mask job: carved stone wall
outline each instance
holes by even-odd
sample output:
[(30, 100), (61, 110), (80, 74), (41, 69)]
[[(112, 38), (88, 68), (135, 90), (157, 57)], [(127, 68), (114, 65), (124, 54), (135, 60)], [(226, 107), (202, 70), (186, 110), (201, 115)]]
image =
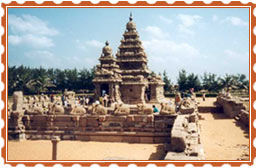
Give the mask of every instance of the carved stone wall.
[[(58, 136), (64, 140), (75, 140), (98, 141), (124, 142), (147, 143), (170, 143), (170, 131), (177, 116), (178, 115), (169, 115), (165, 116), (157, 115), (130, 115), (124, 116), (102, 115), (94, 115), (86, 114), (82, 116), (76, 115), (26, 115), (22, 116), (22, 124), (25, 131), (26, 139), (36, 140), (37, 139), (51, 139), (52, 136)], [(10, 116), (9, 121), (8, 139), (17, 139), (17, 135), (15, 131), (16, 118)]]
[(145, 103), (145, 96), (144, 98), (145, 92), (145, 86), (139, 85), (122, 85), (120, 88), (121, 94), (121, 98), (124, 103), (128, 104), (132, 104)]

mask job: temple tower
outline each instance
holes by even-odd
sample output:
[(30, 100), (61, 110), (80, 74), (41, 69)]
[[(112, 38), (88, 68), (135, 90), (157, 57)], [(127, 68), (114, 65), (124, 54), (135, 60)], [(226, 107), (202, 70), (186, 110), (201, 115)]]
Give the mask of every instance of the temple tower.
[(107, 40), (106, 45), (103, 49), (101, 56), (99, 59), (100, 63), (97, 67), (94, 80), (93, 80), (95, 87), (95, 94), (97, 99), (105, 94), (105, 93), (109, 95), (113, 101), (121, 102), (121, 101), (127, 104), (149, 103), (159, 103), (163, 100), (164, 96), (164, 88), (163, 90), (164, 83), (161, 78), (161, 76), (156, 75), (149, 70), (147, 64), (147, 56), (145, 52), (136, 29), (136, 25), (133, 21), (132, 14), (130, 14), (129, 22), (127, 23), (125, 31), (116, 55), (117, 59), (113, 58), (112, 51)]
[(120, 93), (120, 89), (119, 87), (122, 82), (118, 63), (116, 65), (116, 60), (112, 54), (112, 50), (110, 46), (108, 41), (106, 41), (105, 47), (103, 47), (101, 56), (99, 57), (100, 65), (95, 66), (97, 67), (95, 75), (93, 82), (95, 86), (95, 95), (97, 99), (105, 94), (108, 94), (113, 101), (120, 102), (121, 100)]
[(122, 77), (121, 92), (121, 97), (124, 103), (132, 104), (141, 103), (145, 103), (145, 96), (146, 88), (148, 84), (148, 78), (151, 72), (147, 66), (147, 57), (145, 53), (137, 31), (136, 29), (136, 25), (133, 21), (132, 14), (130, 14), (129, 21), (126, 26), (126, 30), (121, 41), (117, 54), (116, 53), (117, 59), (117, 63), (120, 68)]

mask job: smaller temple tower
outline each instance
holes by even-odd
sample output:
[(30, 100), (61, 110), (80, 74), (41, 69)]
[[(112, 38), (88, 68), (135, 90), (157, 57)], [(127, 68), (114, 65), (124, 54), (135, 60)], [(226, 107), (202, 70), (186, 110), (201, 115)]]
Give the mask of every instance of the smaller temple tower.
[(120, 89), (119, 87), (122, 81), (121, 78), (119, 67), (120, 66), (116, 64), (116, 60), (114, 57), (112, 53), (112, 49), (109, 45), (109, 41), (106, 41), (105, 46), (102, 50), (102, 53), (99, 59), (101, 65), (97, 65), (97, 67), (95, 75), (93, 82), (95, 86), (95, 94), (97, 99), (105, 94), (109, 95), (111, 100), (113, 101), (120, 102), (121, 100), (120, 93)]

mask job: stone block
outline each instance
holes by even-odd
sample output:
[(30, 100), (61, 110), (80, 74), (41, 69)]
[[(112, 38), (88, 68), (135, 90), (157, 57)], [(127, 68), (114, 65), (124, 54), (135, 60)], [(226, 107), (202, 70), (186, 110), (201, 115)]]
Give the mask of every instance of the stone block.
[(140, 143), (140, 138), (135, 136), (124, 136), (123, 135), (122, 142), (135, 143)]
[(75, 139), (74, 135), (62, 135), (61, 138), (63, 140), (74, 140)]
[(154, 143), (170, 143), (170, 137), (154, 137)]
[(154, 142), (154, 138), (152, 137), (140, 137), (140, 143), (153, 143)]
[(154, 115), (151, 115), (147, 116), (147, 122), (149, 123), (153, 122), (154, 117), (152, 116)]
[(106, 117), (104, 116), (99, 116), (99, 122), (104, 122)]
[(134, 116), (132, 115), (128, 115), (127, 118), (127, 122), (133, 122), (134, 120)]
[(194, 122), (195, 123), (197, 119), (197, 117), (195, 113), (194, 113), (190, 115), (189, 116), (189, 122)]
[(186, 133), (183, 131), (179, 130), (175, 130), (173, 129), (171, 133), (171, 150), (175, 152), (183, 152), (186, 148)]
[(180, 109), (180, 113), (183, 114), (190, 114), (194, 112), (194, 108), (189, 108), (181, 107)]
[(99, 123), (97, 119), (87, 119), (87, 126), (90, 127), (98, 127), (99, 125)]
[(75, 139), (77, 140), (86, 141), (90, 141), (90, 136), (82, 135), (75, 135)]
[(13, 94), (13, 101), (12, 110), (15, 111), (21, 111), (23, 106), (23, 92), (21, 91), (15, 91)]
[(199, 159), (198, 157), (188, 156), (183, 152), (178, 153), (176, 152), (168, 152), (164, 159), (165, 160), (199, 160)]
[(122, 138), (123, 140), (122, 136), (100, 136), (90, 135), (90, 141), (94, 141), (107, 142), (122, 142)]
[(126, 121), (127, 117), (125, 116), (106, 116), (106, 121), (123, 121), (121, 122)]
[(135, 115), (134, 117), (134, 121), (137, 122), (142, 122), (144, 118), (144, 116), (139, 115)]

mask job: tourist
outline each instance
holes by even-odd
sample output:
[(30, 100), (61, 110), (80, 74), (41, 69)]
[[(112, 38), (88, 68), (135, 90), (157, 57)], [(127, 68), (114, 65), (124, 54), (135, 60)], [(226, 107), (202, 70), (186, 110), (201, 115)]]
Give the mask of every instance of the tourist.
[(177, 92), (175, 96), (175, 104), (176, 110), (179, 109), (180, 104), (181, 100), (181, 96), (179, 92)]
[(101, 97), (103, 96), (99, 97), (99, 101), (101, 105), (104, 105), (103, 97)]
[(88, 105), (89, 105), (89, 98), (87, 96), (85, 99), (85, 104)]
[(50, 99), (53, 104), (54, 101), (54, 96), (55, 95), (51, 94)]
[(206, 95), (205, 91), (204, 93), (203, 91), (202, 97), (203, 101), (205, 101)]
[(64, 105), (65, 99), (64, 93), (61, 98), (62, 102), (62, 105)]
[(96, 105), (99, 105), (100, 103), (97, 99), (95, 102)]
[(151, 106), (153, 107), (153, 112), (155, 113), (159, 112), (159, 110), (155, 105)]
[(109, 98), (108, 94), (105, 94), (103, 98), (104, 106), (107, 107), (108, 105)]

